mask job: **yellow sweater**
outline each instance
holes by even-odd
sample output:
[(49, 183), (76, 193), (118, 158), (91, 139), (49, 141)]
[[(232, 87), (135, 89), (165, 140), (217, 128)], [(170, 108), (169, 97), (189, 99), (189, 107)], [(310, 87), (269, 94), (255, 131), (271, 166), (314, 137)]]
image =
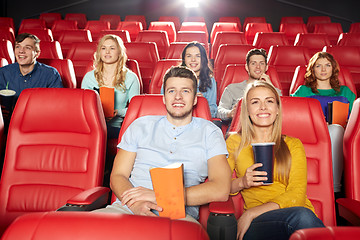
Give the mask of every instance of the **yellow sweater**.
[[(288, 184), (286, 185), (281, 182), (274, 176), (273, 184), (254, 187), (242, 190), (241, 193), (244, 200), (244, 210), (269, 202), (273, 202), (278, 204), (282, 208), (301, 206), (308, 208), (314, 212), (314, 208), (306, 195), (307, 183), (307, 165), (305, 153), (303, 146), (300, 140), (292, 137), (286, 136), (285, 141), (290, 151), (292, 159)], [(235, 154), (236, 152), (241, 140), (241, 136), (238, 134), (231, 134), (226, 141), (227, 145), (227, 149), (229, 153), (228, 162), (232, 170), (235, 170), (237, 177), (243, 177), (247, 168), (254, 164), (254, 158), (251, 144), (245, 148), (244, 147), (236, 158)], [(274, 168), (276, 170), (276, 162)]]

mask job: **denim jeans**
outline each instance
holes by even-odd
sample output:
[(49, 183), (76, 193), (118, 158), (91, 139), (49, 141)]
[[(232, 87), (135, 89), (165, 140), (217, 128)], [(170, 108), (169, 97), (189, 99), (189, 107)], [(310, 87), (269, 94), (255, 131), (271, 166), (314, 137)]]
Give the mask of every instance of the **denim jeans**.
[(255, 218), (252, 222), (248, 230), (244, 236), (245, 240), (267, 239), (268, 240), (275, 239), (273, 240), (289, 239), (292, 233), (299, 229), (324, 227), (324, 225), (320, 219), (310, 210), (304, 207), (292, 207), (290, 208), (286, 208), (274, 210), (265, 213)]

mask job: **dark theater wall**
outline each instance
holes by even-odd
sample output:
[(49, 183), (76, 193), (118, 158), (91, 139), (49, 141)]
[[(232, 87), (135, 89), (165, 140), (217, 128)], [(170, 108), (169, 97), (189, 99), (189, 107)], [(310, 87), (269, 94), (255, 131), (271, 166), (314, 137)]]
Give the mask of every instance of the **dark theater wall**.
[(126, 15), (140, 14), (146, 16), (148, 22), (156, 20), (162, 15), (178, 15), (182, 20), (185, 16), (192, 15), (200, 15), (205, 17), (209, 28), (211, 28), (212, 23), (217, 21), (220, 16), (239, 16), (242, 22), (248, 16), (265, 16), (268, 22), (272, 24), (274, 31), (277, 31), (282, 16), (303, 16), (305, 23), (308, 16), (319, 15), (329, 15), (334, 22), (340, 22), (346, 32), (352, 22), (360, 22), (360, 16), (353, 2), (349, 0), (329, 0), (323, 1), (303, 0), (299, 1), (293, 0), (209, 0), (202, 0), (201, 7), (196, 10), (183, 9), (183, 0), (90, 0), (68, 0), (56, 1), (34, 0), (30, 1), (26, 0), (1, 0), (2, 11), (1, 12), (2, 16), (6, 16), (13, 17), (17, 26), (18, 26), (23, 18), (37, 18), (41, 12), (60, 12), (63, 16), (67, 13), (72, 13), (79, 12), (86, 13), (88, 20), (97, 20), (101, 14), (119, 14), (123, 20)]

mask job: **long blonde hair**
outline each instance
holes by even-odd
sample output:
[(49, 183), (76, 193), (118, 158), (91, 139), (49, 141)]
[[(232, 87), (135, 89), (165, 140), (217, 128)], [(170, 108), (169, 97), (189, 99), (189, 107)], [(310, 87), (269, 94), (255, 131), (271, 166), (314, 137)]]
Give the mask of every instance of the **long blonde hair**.
[(251, 90), (255, 88), (262, 87), (269, 89), (274, 93), (279, 110), (279, 112), (273, 124), (272, 132), (270, 137), (270, 141), (275, 142), (274, 151), (276, 161), (276, 165), (275, 176), (282, 182), (286, 184), (288, 183), (289, 175), (291, 164), (291, 157), (290, 152), (287, 145), (284, 140), (285, 135), (284, 137), (281, 133), (282, 127), (282, 107), (280, 97), (278, 93), (274, 87), (264, 81), (256, 81), (248, 85), (241, 103), (241, 111), (240, 115), (241, 127), (238, 132), (241, 136), (241, 141), (238, 149), (236, 152), (236, 158), (242, 149), (246, 147), (252, 143), (255, 137), (255, 133), (253, 124), (250, 118), (247, 106), (248, 102), (248, 95)]
[(100, 54), (101, 49), (105, 41), (110, 39), (114, 41), (115, 42), (117, 47), (120, 51), (120, 54), (117, 62), (117, 66), (115, 72), (116, 73), (113, 80), (113, 85), (117, 88), (122, 89), (125, 93), (126, 89), (125, 82), (126, 73), (128, 70), (126, 66), (127, 57), (126, 52), (126, 50), (123, 42), (121, 38), (115, 35), (108, 34), (108, 35), (103, 36), (100, 40), (98, 44), (94, 62), (95, 69), (94, 74), (97, 81), (99, 85), (99, 87), (104, 85), (103, 74), (104, 67), (104, 63), (101, 59)]

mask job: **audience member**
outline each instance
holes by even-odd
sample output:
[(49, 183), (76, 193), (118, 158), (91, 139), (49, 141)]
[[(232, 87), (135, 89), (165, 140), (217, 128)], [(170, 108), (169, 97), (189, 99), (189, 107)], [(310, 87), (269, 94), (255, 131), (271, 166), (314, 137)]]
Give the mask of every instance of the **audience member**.
[[(267, 61), (267, 55), (265, 49), (252, 49), (247, 53), (246, 58), (246, 63), (245, 68), (249, 75), (249, 78), (239, 83), (230, 84), (225, 88), (220, 100), (218, 108), (217, 117), (225, 121), (231, 121), (235, 113), (236, 108), (239, 101), (244, 95), (245, 90), (248, 84), (253, 82), (256, 80), (263, 80), (271, 84), (272, 84), (270, 78), (266, 73), (268, 68)], [(280, 95), (281, 95), (281, 91), (278, 89), (276, 89)]]
[[(299, 97), (310, 97), (319, 99), (323, 106), (323, 110), (327, 109), (327, 102), (332, 100), (338, 100), (345, 99), (345, 101), (349, 103), (349, 111), (351, 111), (353, 102), (357, 96), (346, 86), (340, 86), (338, 78), (339, 70), (339, 65), (332, 55), (326, 52), (318, 52), (310, 59), (305, 76), (305, 85), (301, 85), (292, 96)], [(343, 169), (343, 137), (344, 131), (343, 127), (337, 124), (330, 124), (328, 127), (331, 139), (332, 149), (333, 168), (334, 192), (341, 192), (341, 180)], [(320, 100), (323, 96), (327, 97), (325, 102)], [(326, 114), (327, 110), (323, 113)]]
[(104, 35), (99, 41), (95, 55), (94, 65), (95, 69), (85, 74), (85, 75), (82, 81), (81, 88), (86, 89), (98, 89), (103, 86), (114, 88), (115, 95), (114, 104), (114, 116), (107, 119), (108, 138), (117, 139), (118, 137), (121, 125), (126, 113), (128, 104), (133, 96), (140, 94), (140, 84), (137, 75), (126, 67), (127, 56), (125, 47), (120, 37), (113, 35)]
[[(214, 201), (226, 201), (229, 197), (231, 177), (230, 169), (226, 161), (226, 145), (221, 130), (211, 122), (200, 118), (192, 117), (193, 106), (197, 104), (197, 77), (194, 72), (186, 67), (178, 66), (169, 69), (165, 75), (163, 87), (164, 94), (163, 99), (167, 112), (166, 116), (146, 116), (136, 119), (125, 132), (118, 146), (119, 150), (116, 156), (111, 176), (111, 188), (117, 199), (113, 204), (96, 211), (153, 216), (163, 209), (157, 205), (149, 171), (153, 167), (163, 167), (175, 162), (182, 162), (184, 166), (185, 197), (187, 220), (194, 221), (198, 218), (199, 206)], [(204, 182), (207, 177), (208, 181)]]
[[(294, 231), (305, 228), (324, 227), (323, 223), (314, 213), (314, 208), (306, 196), (307, 182), (307, 162), (303, 145), (299, 139), (281, 134), (282, 120), (282, 110), (280, 96), (272, 85), (264, 81), (256, 81), (247, 85), (241, 105), (241, 111), (240, 115), (241, 127), (240, 132), (230, 135), (226, 142), (229, 154), (228, 162), (232, 170), (236, 171), (237, 178), (232, 180), (231, 193), (236, 193), (240, 191), (244, 200), (245, 211), (238, 220), (238, 239), (288, 239)], [(257, 170), (263, 163), (254, 163), (254, 157), (251, 143), (274, 142), (274, 166), (273, 183), (269, 185), (263, 183), (268, 179), (267, 172)]]

